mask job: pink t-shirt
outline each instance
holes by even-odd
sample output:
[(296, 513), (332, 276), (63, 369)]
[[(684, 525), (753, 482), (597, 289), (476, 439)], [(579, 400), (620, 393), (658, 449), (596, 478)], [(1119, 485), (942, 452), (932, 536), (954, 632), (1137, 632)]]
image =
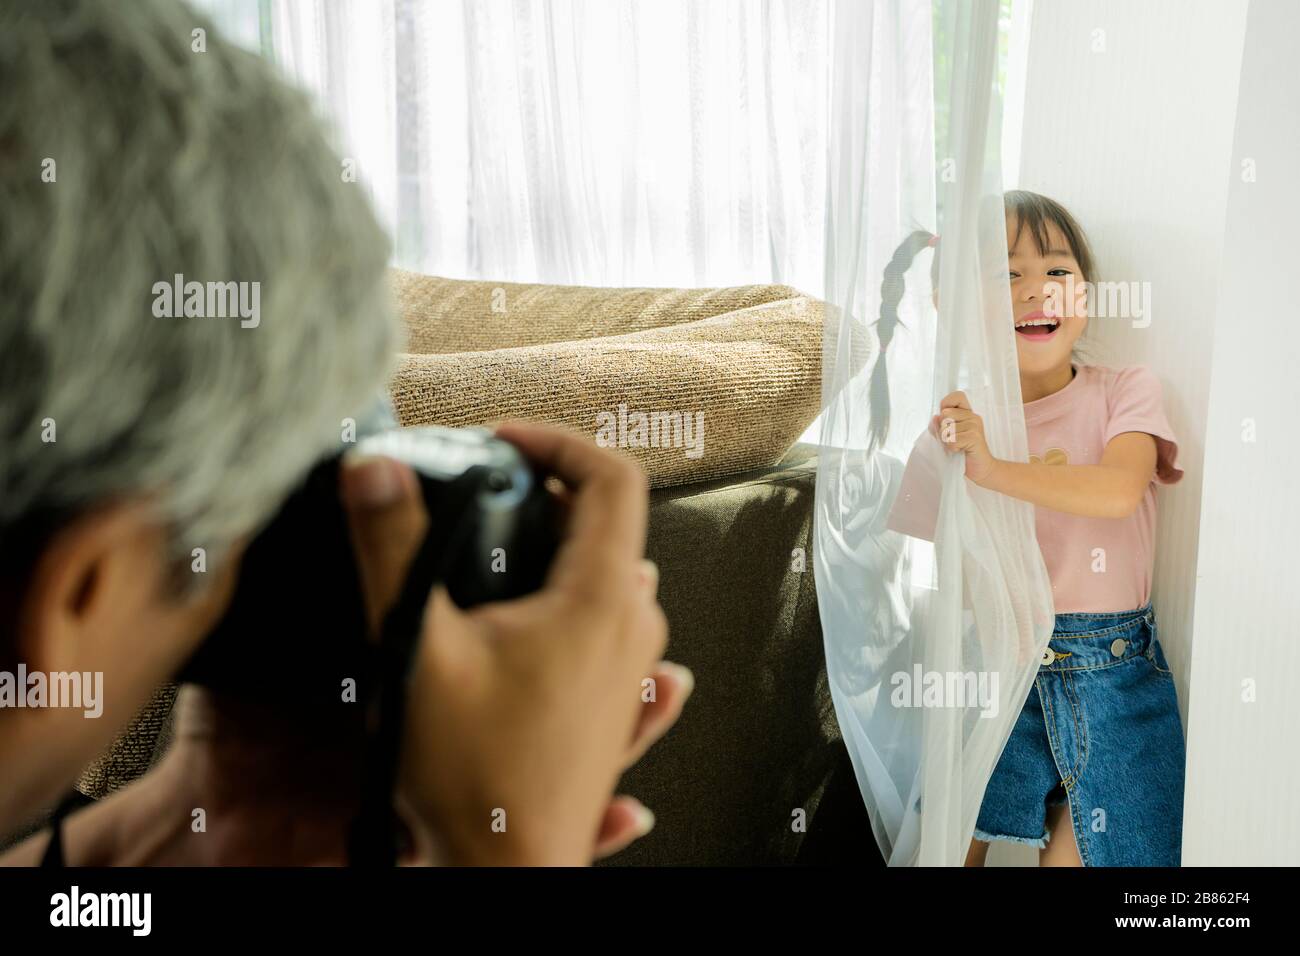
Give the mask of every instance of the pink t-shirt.
[[(1052, 585), (1056, 613), (1107, 612), (1141, 608), (1150, 600), (1156, 523), (1155, 483), (1173, 484), (1182, 478), (1176, 440), (1164, 412), (1160, 379), (1145, 365), (1120, 369), (1080, 365), (1070, 383), (1058, 392), (1024, 405), (1030, 460), (1054, 464), (1099, 464), (1108, 441), (1125, 431), (1150, 433), (1157, 442), (1157, 469), (1138, 507), (1129, 517), (1115, 519), (1084, 517), (1035, 506), (1037, 538)], [(935, 433), (927, 429), (918, 439), (906, 465), (897, 497), (887, 523), (889, 528), (916, 537), (933, 540), (939, 500), (941, 468), (948, 455)]]

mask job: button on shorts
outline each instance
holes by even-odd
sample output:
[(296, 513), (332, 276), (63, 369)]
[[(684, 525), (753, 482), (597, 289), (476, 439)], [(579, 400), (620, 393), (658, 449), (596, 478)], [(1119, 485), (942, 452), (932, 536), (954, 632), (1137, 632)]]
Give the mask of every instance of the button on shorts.
[(1048, 806), (1066, 801), (1081, 861), (1086, 866), (1179, 866), (1181, 857), (1185, 748), (1173, 676), (1157, 640), (1154, 612), (1149, 603), (1140, 609), (1119, 612), (1058, 614), (1045, 659), (985, 791), (974, 836), (981, 840), (1003, 839), (1044, 848), (1050, 835), (1045, 824)]

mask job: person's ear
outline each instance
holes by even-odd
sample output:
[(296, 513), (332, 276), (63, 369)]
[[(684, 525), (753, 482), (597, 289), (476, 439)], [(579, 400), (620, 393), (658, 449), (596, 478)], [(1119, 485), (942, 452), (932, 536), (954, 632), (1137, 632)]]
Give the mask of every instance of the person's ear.
[(18, 653), (29, 668), (46, 672), (87, 670), (89, 661), (111, 658), (110, 636), (123, 627), (138, 626), (146, 620), (145, 606), (157, 598), (164, 565), (162, 558), (164, 536), (151, 509), (144, 502), (132, 501), (103, 506), (78, 516), (59, 528), (48, 540), (35, 563), (23, 594), (19, 595)]

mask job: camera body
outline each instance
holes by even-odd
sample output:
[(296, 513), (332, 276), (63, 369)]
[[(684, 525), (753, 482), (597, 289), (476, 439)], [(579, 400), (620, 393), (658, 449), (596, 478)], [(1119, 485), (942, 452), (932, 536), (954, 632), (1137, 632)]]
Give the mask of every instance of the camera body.
[[(312, 722), (339, 720), (344, 727), (360, 728), (360, 703), (371, 688), (374, 647), (367, 633), (367, 617), (348, 522), (339, 493), (340, 452), (317, 465), (245, 551), (232, 603), (178, 678)], [(436, 545), (437, 561), (433, 569), (414, 563), (410, 573), (428, 575), (428, 580), (406, 582), (427, 594), (437, 582), (445, 585), (452, 600), (461, 607), (520, 597), (541, 587), (559, 541), (553, 497), (544, 488), (543, 478), (515, 447), (482, 429), (423, 427), (386, 429), (359, 439), (355, 447), (363, 455), (385, 455), (409, 464), (417, 476), (429, 518), (426, 546)]]
[(447, 537), (442, 579), (453, 601), (461, 607), (515, 598), (541, 588), (556, 547), (553, 501), (529, 463), (513, 445), (496, 438), (485, 430), (419, 427), (384, 431), (358, 441), (357, 451), (364, 455), (382, 455), (408, 463), (417, 475), (431, 523), (430, 533)]

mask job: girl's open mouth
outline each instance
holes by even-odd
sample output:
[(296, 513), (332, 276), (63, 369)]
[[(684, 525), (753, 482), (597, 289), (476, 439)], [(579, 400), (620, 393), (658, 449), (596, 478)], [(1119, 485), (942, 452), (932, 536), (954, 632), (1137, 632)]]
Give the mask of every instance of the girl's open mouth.
[(1045, 341), (1051, 338), (1059, 328), (1059, 320), (1047, 317), (1040, 312), (1036, 312), (1025, 316), (1017, 323), (1015, 332), (1023, 337), (1037, 341)]

